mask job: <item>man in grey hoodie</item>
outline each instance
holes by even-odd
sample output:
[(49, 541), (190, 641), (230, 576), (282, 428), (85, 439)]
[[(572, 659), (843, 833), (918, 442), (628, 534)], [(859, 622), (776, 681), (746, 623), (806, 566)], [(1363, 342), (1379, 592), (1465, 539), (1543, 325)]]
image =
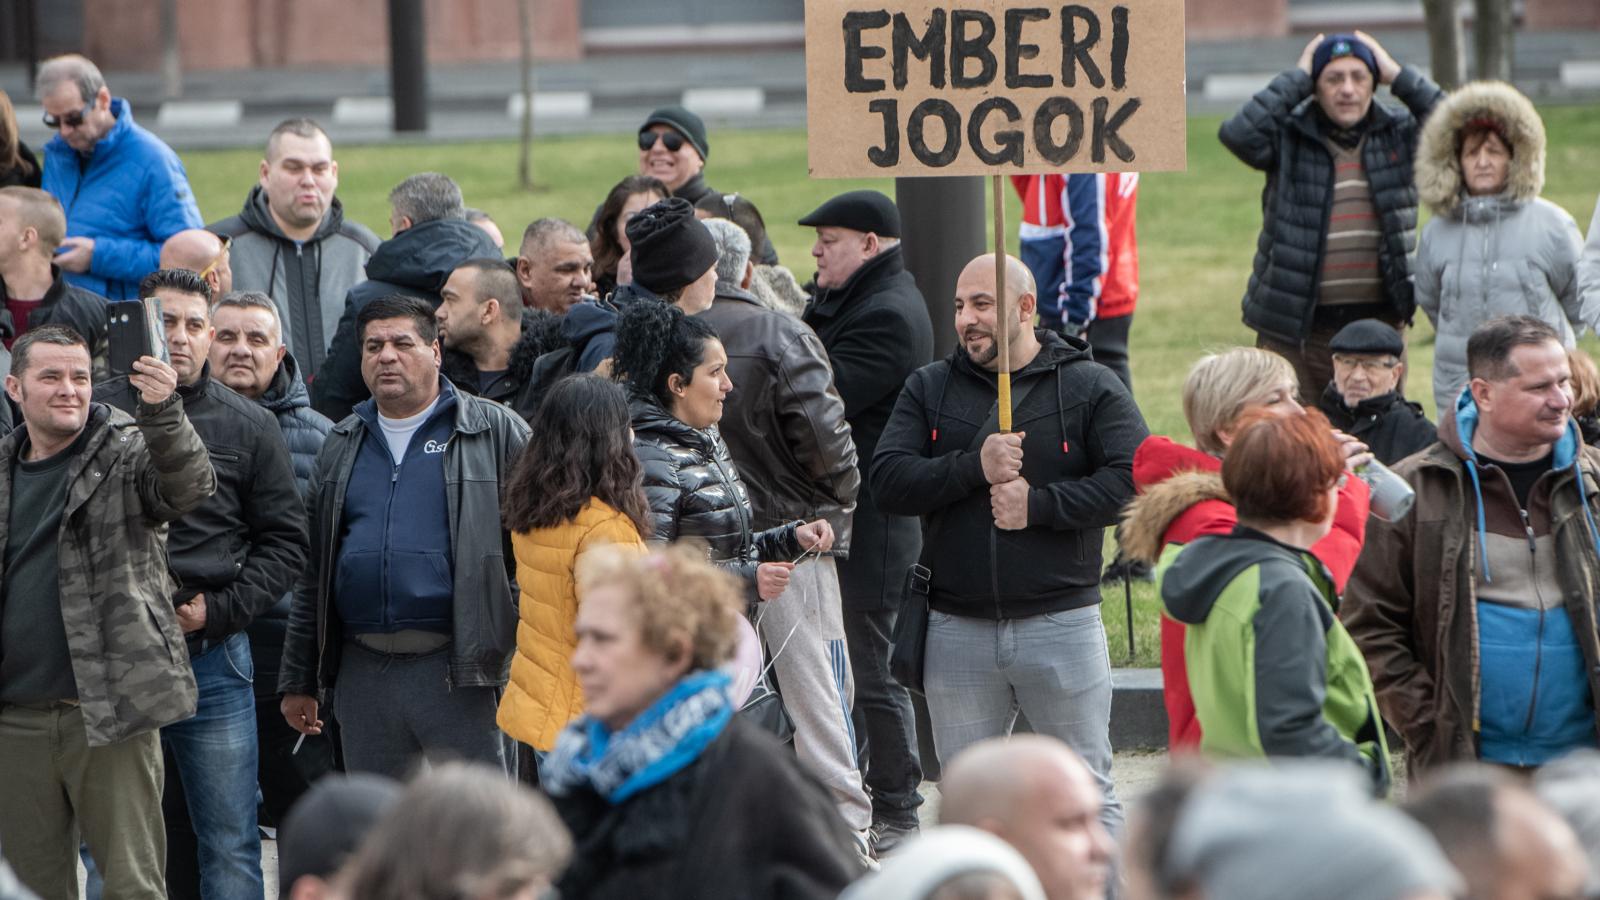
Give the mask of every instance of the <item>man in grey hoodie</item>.
[(316, 122), (302, 117), (281, 122), (269, 135), (257, 187), (252, 188), (239, 214), (211, 225), (208, 229), (232, 239), (231, 260), (235, 289), (265, 293), (277, 303), (284, 331), (284, 340), (308, 380), (320, 370), (344, 308), (346, 293), (365, 278), (364, 266), (381, 241), (368, 227), (345, 219), (340, 201), (334, 196), (338, 183), (338, 168), (328, 136)]

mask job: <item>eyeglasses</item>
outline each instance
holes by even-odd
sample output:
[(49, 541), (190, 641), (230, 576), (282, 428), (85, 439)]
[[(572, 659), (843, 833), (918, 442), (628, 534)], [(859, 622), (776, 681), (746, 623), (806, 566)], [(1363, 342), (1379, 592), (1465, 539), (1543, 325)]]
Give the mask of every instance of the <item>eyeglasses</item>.
[(1352, 368), (1359, 368), (1369, 374), (1375, 375), (1394, 368), (1400, 364), (1399, 360), (1389, 356), (1379, 358), (1351, 356), (1337, 354), (1332, 357), (1336, 365)]
[(93, 100), (84, 106), (82, 110), (68, 113), (64, 116), (58, 117), (46, 112), (42, 116), (42, 121), (48, 128), (55, 130), (63, 126), (76, 129), (83, 125), (89, 112), (93, 107)]
[(212, 273), (220, 264), (231, 248), (231, 237), (226, 235), (217, 235), (221, 243), (221, 247), (218, 253), (206, 267), (198, 273), (202, 280)]
[(668, 152), (677, 152), (685, 143), (684, 137), (675, 131), (669, 130), (661, 132), (656, 132), (648, 130), (644, 130), (638, 133), (638, 146), (641, 151), (648, 151), (654, 147), (658, 137)]

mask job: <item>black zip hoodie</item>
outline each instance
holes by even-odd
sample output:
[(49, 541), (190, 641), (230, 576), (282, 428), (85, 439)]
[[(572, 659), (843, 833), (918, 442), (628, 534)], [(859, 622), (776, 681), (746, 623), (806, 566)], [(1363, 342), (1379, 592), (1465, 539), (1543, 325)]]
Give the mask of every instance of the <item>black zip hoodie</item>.
[(1114, 524), (1122, 505), (1133, 495), (1132, 459), (1149, 430), (1131, 396), (1111, 370), (1093, 362), (1086, 342), (1037, 328), (1041, 349), (1035, 359), (1012, 376), (1013, 429), (1025, 433), (1023, 475), (1031, 486), (1027, 528), (1011, 532), (994, 528), (989, 487), (980, 463), (980, 436), (997, 430), (990, 413), (996, 406), (996, 375), (974, 365), (962, 348), (910, 375), (876, 448), (870, 474), (872, 494), (882, 512), (925, 517), (922, 564), (932, 570), (931, 607), (945, 613), (995, 620), (1026, 617), (1098, 604), (1103, 527)]

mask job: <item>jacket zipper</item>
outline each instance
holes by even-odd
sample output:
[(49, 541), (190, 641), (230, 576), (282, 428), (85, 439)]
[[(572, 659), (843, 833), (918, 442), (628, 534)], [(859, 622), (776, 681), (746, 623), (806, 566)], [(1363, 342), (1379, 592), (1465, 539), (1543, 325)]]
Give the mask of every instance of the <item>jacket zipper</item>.
[(1542, 667), (1543, 642), (1546, 620), (1546, 611), (1541, 592), (1539, 588), (1535, 537), (1526, 509), (1519, 509), (1529, 546), (1532, 581), (1538, 606), (1538, 622), (1532, 683), (1528, 710), (1524, 726), (1524, 735), (1530, 734), (1534, 722), (1539, 690), (1539, 679)]

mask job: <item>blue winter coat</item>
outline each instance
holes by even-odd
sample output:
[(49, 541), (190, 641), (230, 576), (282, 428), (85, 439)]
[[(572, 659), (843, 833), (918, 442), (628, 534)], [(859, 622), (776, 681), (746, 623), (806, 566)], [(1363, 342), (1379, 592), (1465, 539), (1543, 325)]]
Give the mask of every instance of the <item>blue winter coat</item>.
[(158, 138), (135, 123), (130, 104), (123, 98), (112, 98), (111, 109), (117, 123), (97, 145), (86, 166), (80, 168), (80, 155), (57, 134), (46, 143), (42, 188), (59, 199), (67, 217), (67, 235), (94, 238), (95, 244), (89, 272), (68, 274), (67, 281), (112, 300), (136, 299), (138, 283), (145, 275), (157, 269), (161, 244), (178, 231), (204, 226), (182, 164), (175, 152)]

